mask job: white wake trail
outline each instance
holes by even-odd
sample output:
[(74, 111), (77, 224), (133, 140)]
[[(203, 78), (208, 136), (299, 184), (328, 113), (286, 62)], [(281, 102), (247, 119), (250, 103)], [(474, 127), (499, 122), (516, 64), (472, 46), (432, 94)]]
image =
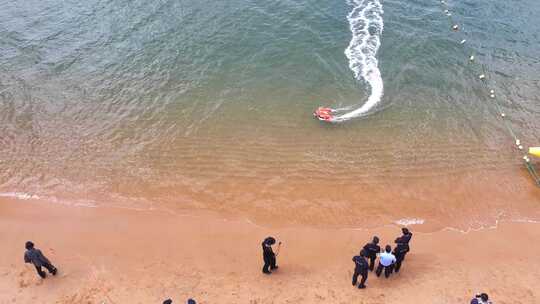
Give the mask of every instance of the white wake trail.
[(345, 51), (345, 54), (349, 60), (349, 67), (353, 72), (356, 79), (365, 81), (370, 86), (371, 90), (369, 98), (361, 107), (354, 109), (342, 114), (335, 115), (332, 120), (336, 122), (345, 121), (356, 117), (363, 116), (382, 100), (383, 92), (383, 82), (380, 71), (378, 68), (378, 61), (376, 57), (377, 52), (380, 46), (380, 37), (383, 31), (383, 7), (379, 0), (352, 0), (348, 3), (354, 8), (347, 16), (352, 34), (352, 38), (349, 45)]

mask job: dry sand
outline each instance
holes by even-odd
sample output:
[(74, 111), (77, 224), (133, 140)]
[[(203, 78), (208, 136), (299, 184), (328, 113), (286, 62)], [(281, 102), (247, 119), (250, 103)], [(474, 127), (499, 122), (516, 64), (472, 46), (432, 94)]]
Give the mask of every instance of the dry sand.
[[(210, 215), (184, 215), (154, 211), (137, 211), (118, 209), (73, 207), (49, 203), (0, 199), (0, 303), (160, 303), (169, 296), (176, 303), (183, 303), (189, 296), (201, 303), (468, 303), (471, 296), (478, 291), (488, 292), (495, 303), (540, 303), (540, 290), (535, 286), (540, 280), (540, 260), (536, 257), (540, 249), (540, 223), (500, 223), (498, 228), (464, 233), (449, 230), (432, 233), (421, 233), (421, 226), (413, 227), (412, 249), (400, 273), (386, 280), (370, 274), (365, 291), (351, 287), (352, 257), (373, 234), (380, 235), (383, 244), (390, 242), (400, 233), (398, 226), (367, 230), (296, 227), (269, 229), (240, 220), (226, 220)], [(60, 270), (60, 275), (41, 280), (31, 266), (23, 263), (24, 244), (25, 240), (33, 240)], [(278, 258), (279, 270), (268, 277), (261, 273), (262, 260), (260, 242), (267, 235), (273, 235), (284, 242), (281, 254)]]

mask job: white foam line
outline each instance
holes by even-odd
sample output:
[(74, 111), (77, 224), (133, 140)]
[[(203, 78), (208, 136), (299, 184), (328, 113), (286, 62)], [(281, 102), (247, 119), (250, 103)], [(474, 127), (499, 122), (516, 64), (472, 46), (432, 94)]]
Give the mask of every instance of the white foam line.
[(420, 218), (404, 218), (394, 222), (395, 224), (403, 226), (418, 225), (424, 224), (425, 222), (425, 220)]
[(98, 206), (94, 202), (90, 201), (79, 201), (71, 202), (59, 199), (55, 197), (45, 197), (34, 194), (23, 192), (0, 192), (0, 197), (14, 198), (20, 200), (43, 200), (55, 204), (70, 206), (82, 207), (86, 207), (93, 208)]
[(352, 35), (352, 39), (345, 51), (345, 55), (349, 60), (349, 67), (353, 72), (356, 79), (366, 81), (372, 91), (366, 102), (360, 107), (343, 114), (335, 115), (332, 121), (337, 122), (342, 122), (357, 117), (363, 116), (379, 103), (383, 95), (383, 83), (376, 56), (378, 50), (380, 46), (380, 37), (383, 31), (384, 24), (382, 16), (384, 11), (382, 5), (379, 0), (352, 0), (348, 3), (354, 7), (347, 17)]
[(14, 198), (22, 200), (28, 200), (32, 199), (36, 200), (41, 198), (40, 197), (36, 195), (28, 193), (22, 192), (3, 192), (5, 193), (0, 193), (0, 197), (5, 197)]

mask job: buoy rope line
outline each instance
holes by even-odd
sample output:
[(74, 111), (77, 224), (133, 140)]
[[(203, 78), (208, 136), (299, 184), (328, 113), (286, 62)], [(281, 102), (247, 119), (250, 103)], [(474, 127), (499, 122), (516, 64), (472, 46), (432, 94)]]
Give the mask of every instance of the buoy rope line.
[[(482, 73), (477, 76), (486, 92), (489, 92), (489, 98), (493, 100), (493, 103), (509, 134), (514, 140), (515, 146), (519, 152), (524, 150), (523, 144), (517, 136), (512, 127), (500, 103), (495, 91), (495, 87), (488, 74), (488, 70), (485, 65), (479, 63)], [(472, 38), (472, 34), (462, 29), (458, 23), (454, 20), (452, 12), (450, 9), (446, 0), (439, 0), (444, 13), (448, 18), (450, 25), (450, 29), (462, 38), (459, 43), (460, 45), (464, 45), (468, 42), (466, 38)], [(522, 158), (524, 161), (526, 167), (537, 186), (540, 186), (540, 176), (532, 164), (528, 155), (524, 154)], [(478, 61), (473, 50), (468, 59), (468, 61), (471, 66)]]

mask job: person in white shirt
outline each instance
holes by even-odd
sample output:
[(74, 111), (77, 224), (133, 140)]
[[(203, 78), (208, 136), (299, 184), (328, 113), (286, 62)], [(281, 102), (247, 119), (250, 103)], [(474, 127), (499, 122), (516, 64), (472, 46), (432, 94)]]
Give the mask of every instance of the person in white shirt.
[(376, 274), (378, 277), (381, 275), (383, 268), (385, 272), (385, 277), (388, 278), (392, 272), (393, 270), (394, 265), (396, 262), (396, 258), (391, 252), (392, 249), (390, 245), (386, 245), (385, 250), (385, 252), (380, 253), (379, 258), (379, 264), (376, 270)]

